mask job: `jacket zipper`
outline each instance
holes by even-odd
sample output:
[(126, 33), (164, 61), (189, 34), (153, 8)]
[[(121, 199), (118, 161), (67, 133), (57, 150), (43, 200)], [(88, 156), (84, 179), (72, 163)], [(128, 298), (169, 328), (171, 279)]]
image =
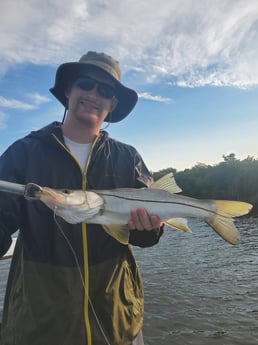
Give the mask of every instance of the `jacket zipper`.
[[(86, 223), (82, 223), (82, 237), (83, 247), (84, 269), (84, 315), (85, 327), (86, 331), (87, 345), (92, 345), (92, 339), (90, 323), (89, 318), (89, 277), (88, 252), (87, 247), (88, 249), (87, 234), (87, 228)], [(71, 152), (60, 140), (56, 135), (52, 133), (52, 134), (55, 139), (67, 152), (76, 162), (81, 170), (82, 176), (82, 189), (86, 191), (87, 185), (87, 181), (86, 177), (88, 169), (91, 159), (93, 150), (99, 137), (99, 134), (93, 142), (87, 161), (84, 171), (83, 172), (80, 164), (77, 159), (73, 156)]]
[[(90, 323), (89, 318), (89, 300), (90, 296), (89, 295), (89, 274), (88, 253), (87, 231), (87, 227), (86, 223), (82, 223), (82, 234), (83, 244), (84, 266), (84, 314), (86, 333), (87, 341), (87, 345), (92, 345), (92, 339)], [(84, 190), (86, 190), (87, 186), (87, 181), (86, 177), (88, 169), (91, 159), (93, 150), (99, 137), (99, 135), (98, 135), (93, 142), (87, 161), (82, 177), (83, 177), (82, 184), (83, 191)]]

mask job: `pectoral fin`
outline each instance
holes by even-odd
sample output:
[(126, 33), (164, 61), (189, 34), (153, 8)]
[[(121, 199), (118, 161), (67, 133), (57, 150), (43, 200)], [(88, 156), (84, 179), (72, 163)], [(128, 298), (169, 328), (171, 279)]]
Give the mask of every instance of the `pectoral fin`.
[(172, 218), (166, 221), (165, 220), (165, 224), (169, 227), (185, 232), (192, 232), (190, 228), (188, 227), (187, 220), (183, 218)]
[(121, 225), (114, 224), (110, 225), (103, 225), (103, 227), (106, 232), (107, 233), (114, 238), (119, 242), (122, 244), (127, 245), (129, 242), (129, 230), (127, 226), (125, 225)]

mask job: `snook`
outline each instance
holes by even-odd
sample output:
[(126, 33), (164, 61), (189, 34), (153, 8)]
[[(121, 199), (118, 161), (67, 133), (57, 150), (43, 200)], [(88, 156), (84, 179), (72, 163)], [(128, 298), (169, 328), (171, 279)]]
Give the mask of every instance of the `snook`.
[(247, 214), (252, 209), (252, 205), (247, 202), (219, 200), (202, 200), (175, 194), (181, 191), (175, 182), (172, 174), (168, 174), (152, 184), (148, 189), (120, 189), (88, 191), (67, 191), (65, 192), (43, 187), (38, 193), (37, 197), (55, 212), (55, 214), (61, 217), (66, 221), (73, 224), (82, 222), (89, 223), (102, 224), (106, 232), (124, 244), (128, 243), (129, 235), (129, 231), (126, 225), (131, 217), (130, 213), (132, 209), (141, 208), (145, 208), (149, 214), (157, 215), (170, 227), (187, 232), (191, 232), (184, 218), (197, 218), (202, 220), (214, 229), (223, 239), (232, 244), (237, 244), (240, 239), (240, 235), (233, 222), (233, 218)]

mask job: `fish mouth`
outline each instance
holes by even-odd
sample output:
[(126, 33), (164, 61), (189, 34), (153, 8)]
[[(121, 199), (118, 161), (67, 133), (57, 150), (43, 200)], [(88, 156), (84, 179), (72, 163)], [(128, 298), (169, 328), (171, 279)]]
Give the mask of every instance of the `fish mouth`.
[(64, 193), (57, 193), (49, 188), (45, 187), (42, 187), (34, 183), (28, 183), (26, 186), (24, 193), (24, 197), (28, 200), (40, 200), (45, 203), (48, 204), (57, 204), (62, 205), (66, 203), (66, 198), (65, 193), (69, 193), (68, 191), (64, 191)]
[(25, 199), (29, 200), (40, 199), (40, 196), (43, 190), (44, 189), (40, 186), (34, 183), (29, 183), (25, 186), (24, 195)]
[(44, 187), (43, 187), (41, 193), (40, 191), (39, 199), (43, 202), (49, 205), (52, 205), (52, 207), (62, 207), (60, 208), (66, 207), (70, 208), (77, 207), (84, 205), (85, 201), (85, 195), (82, 196), (84, 197), (74, 197), (74, 195), (73, 191), (67, 189), (55, 191), (50, 188)]
[(66, 196), (64, 192), (64, 196), (62, 193), (57, 193), (52, 190), (48, 188), (44, 188), (44, 186), (41, 191), (38, 193), (38, 197), (41, 201), (57, 205), (62, 205), (66, 204)]

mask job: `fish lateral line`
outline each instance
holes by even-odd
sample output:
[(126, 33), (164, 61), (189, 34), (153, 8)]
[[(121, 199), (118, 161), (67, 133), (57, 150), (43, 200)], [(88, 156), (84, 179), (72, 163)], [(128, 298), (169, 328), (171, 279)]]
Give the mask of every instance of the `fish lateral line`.
[[(225, 218), (229, 218), (230, 216), (228, 217), (224, 214), (220, 214), (220, 213), (203, 207), (194, 205), (190, 205), (185, 202), (184, 204), (184, 202), (160, 200), (149, 200), (137, 198), (131, 198), (123, 196), (107, 193), (107, 194), (103, 192), (94, 191), (95, 193), (105, 197), (111, 197), (124, 200), (135, 202), (133, 201), (137, 201), (145, 203), (165, 204), (167, 204), (176, 205), (188, 207), (201, 210), (212, 214), (220, 215), (220, 216)], [(210, 199), (206, 201), (210, 201), (213, 202)]]

